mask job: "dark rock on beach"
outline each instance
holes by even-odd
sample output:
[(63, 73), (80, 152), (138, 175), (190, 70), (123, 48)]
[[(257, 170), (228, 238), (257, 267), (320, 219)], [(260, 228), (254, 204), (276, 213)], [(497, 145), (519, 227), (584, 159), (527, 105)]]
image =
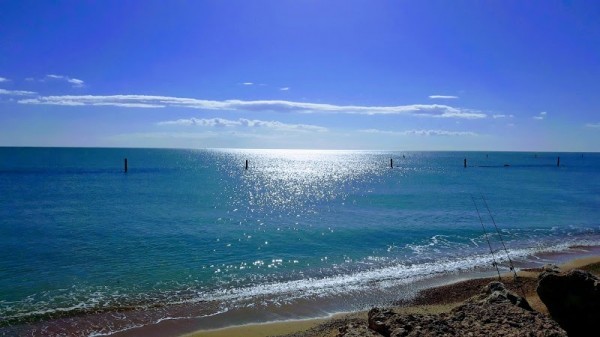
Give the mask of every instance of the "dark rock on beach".
[(600, 318), (600, 279), (592, 274), (588, 272), (580, 270), (572, 270), (566, 273), (561, 273), (556, 266), (549, 265), (544, 267), (544, 271), (539, 276), (539, 281), (537, 289), (538, 295), (547, 308), (552, 318), (558, 322), (562, 328), (566, 330), (571, 337), (584, 336), (589, 336), (591, 331), (596, 331), (597, 322)]
[(375, 308), (368, 312), (368, 327), (352, 324), (341, 328), (338, 336), (342, 337), (363, 336), (407, 337), (425, 336), (483, 336), (487, 337), (504, 336), (562, 337), (567, 335), (561, 327), (547, 316), (532, 310), (526, 299), (506, 289), (501, 282), (492, 282), (483, 289), (481, 293), (469, 299), (449, 312), (438, 314), (400, 314), (392, 310)]

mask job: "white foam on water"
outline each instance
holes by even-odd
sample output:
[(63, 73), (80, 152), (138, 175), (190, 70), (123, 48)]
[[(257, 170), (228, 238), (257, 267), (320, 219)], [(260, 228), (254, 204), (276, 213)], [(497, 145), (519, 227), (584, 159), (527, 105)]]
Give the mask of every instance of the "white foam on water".
[[(405, 284), (439, 275), (472, 270), (479, 268), (492, 269), (494, 260), (499, 263), (507, 262), (508, 258), (504, 251), (499, 251), (493, 257), (489, 253), (455, 258), (441, 258), (436, 261), (417, 264), (399, 264), (365, 271), (322, 278), (311, 278), (282, 282), (264, 283), (252, 286), (219, 290), (207, 293), (199, 293), (197, 300), (212, 300), (233, 303), (254, 298), (271, 298), (275, 302), (284, 297), (287, 301), (300, 298), (325, 297), (361, 291), (374, 287), (379, 288)], [(580, 240), (560, 243), (552, 245), (508, 250), (511, 259), (522, 259), (536, 254), (566, 251), (573, 245), (590, 246), (600, 246), (600, 241), (592, 240)]]
[[(377, 267), (352, 273), (335, 275), (326, 277), (310, 277), (297, 280), (274, 282), (265, 282), (249, 286), (225, 288), (211, 291), (196, 291), (195, 295), (181, 297), (177, 296), (174, 301), (171, 296), (179, 293), (179, 291), (166, 292), (155, 299), (166, 309), (163, 316), (141, 324), (132, 324), (110, 332), (100, 331), (91, 332), (88, 336), (101, 336), (132, 329), (149, 324), (156, 324), (166, 320), (193, 318), (185, 316), (174, 316), (169, 314), (168, 307), (175, 305), (197, 305), (204, 302), (218, 303), (213, 313), (197, 317), (206, 317), (223, 314), (231, 309), (249, 307), (256, 305), (267, 306), (277, 306), (302, 299), (310, 301), (338, 296), (350, 296), (354, 293), (359, 293), (374, 290), (383, 290), (447, 274), (477, 270), (492, 270), (493, 257), (487, 252), (473, 255), (448, 257), (421, 263), (412, 263), (403, 262), (388, 266)], [(87, 294), (92, 297), (73, 305), (52, 307), (53, 303), (51, 297), (37, 303), (38, 309), (29, 311), (13, 311), (11, 315), (1, 315), (5, 318), (24, 318), (55, 313), (67, 313), (71, 311), (111, 307), (112, 303), (128, 299), (121, 289), (111, 293), (108, 288), (103, 291), (94, 291)], [(563, 240), (559, 243), (542, 245), (527, 248), (509, 249), (508, 253), (513, 260), (536, 258), (536, 254), (568, 251), (571, 246), (594, 247), (600, 246), (600, 240), (588, 239), (579, 239), (575, 240)], [(18, 305), (19, 303), (2, 301), (0, 307), (4, 313), (11, 312), (11, 304)], [(507, 261), (507, 256), (502, 250), (495, 254), (496, 262), (501, 264)], [(431, 242), (438, 243), (444, 240), (444, 236), (436, 235)], [(82, 298), (81, 289), (67, 289), (78, 293), (73, 298)], [(144, 299), (150, 309), (153, 298), (148, 297)], [(145, 305), (136, 305), (135, 309), (144, 310)], [(193, 288), (187, 287), (188, 291), (193, 295)], [(61, 299), (68, 295), (61, 294)], [(27, 300), (34, 301), (34, 297)]]
[(184, 316), (179, 316), (175, 317), (171, 316), (166, 316), (153, 321), (142, 324), (134, 324), (127, 326), (123, 328), (112, 330), (105, 332), (97, 332), (95, 331), (88, 334), (87, 333), (87, 337), (91, 337), (106, 336), (134, 329), (143, 327), (149, 325), (158, 324), (164, 321), (185, 319), (202, 318), (206, 318), (211, 317), (222, 314), (228, 311), (227, 309), (221, 310), (214, 313), (204, 315)]

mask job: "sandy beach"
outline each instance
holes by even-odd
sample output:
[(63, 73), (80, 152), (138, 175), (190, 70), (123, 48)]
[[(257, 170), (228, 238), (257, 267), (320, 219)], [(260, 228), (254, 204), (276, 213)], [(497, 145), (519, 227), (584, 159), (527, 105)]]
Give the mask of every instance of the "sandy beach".
[[(304, 320), (295, 320), (257, 324), (251, 324), (211, 330), (203, 330), (184, 335), (181, 337), (215, 337), (238, 336), (258, 337), (275, 336), (298, 337), (307, 337), (311, 336), (324, 337), (336, 336), (339, 328), (353, 322), (366, 322), (367, 311), (339, 314), (324, 318)], [(450, 284), (421, 291), (416, 298), (406, 303), (395, 303), (394, 309), (399, 312), (414, 313), (436, 313), (449, 311), (461, 302), (478, 293), (480, 289), (491, 281), (498, 279), (496, 277), (465, 280)], [(540, 268), (524, 268), (518, 272), (518, 283), (514, 281), (512, 274), (502, 274), (502, 282), (511, 290), (520, 294), (524, 294), (534, 310), (543, 313), (547, 313), (546, 307), (540, 300), (535, 291), (537, 284), (537, 278)], [(566, 271), (572, 269), (583, 269), (600, 276), (600, 256), (592, 256), (592, 257), (578, 258), (566, 261), (560, 264), (561, 271)]]

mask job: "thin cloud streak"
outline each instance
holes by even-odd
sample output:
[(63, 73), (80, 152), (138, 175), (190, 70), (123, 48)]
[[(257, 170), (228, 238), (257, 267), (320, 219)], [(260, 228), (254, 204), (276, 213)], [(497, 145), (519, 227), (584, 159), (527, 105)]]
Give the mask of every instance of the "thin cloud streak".
[(165, 139), (204, 139), (218, 136), (219, 134), (215, 132), (194, 133), (184, 132), (149, 132), (147, 133), (137, 133), (116, 135), (111, 137), (112, 139), (117, 140), (128, 139), (132, 138)]
[(2, 77), (0, 77), (0, 82), (8, 82), (9, 80), (9, 79)]
[(36, 92), (28, 91), (14, 90), (10, 90), (0, 89), (0, 95), (4, 95), (21, 96), (34, 95), (38, 94)]
[(65, 95), (61, 96), (41, 96), (36, 98), (20, 100), (20, 104), (27, 104), (62, 105), (70, 106), (77, 105), (103, 105), (147, 108), (170, 107), (212, 110), (249, 111), (263, 111), (313, 113), (376, 115), (392, 115), (403, 114), (427, 117), (446, 118), (476, 119), (487, 118), (486, 114), (476, 110), (452, 107), (447, 105), (433, 104), (418, 104), (394, 106), (375, 106), (339, 105), (288, 101), (282, 100), (257, 100), (253, 101), (235, 100), (226, 100), (222, 101), (162, 96), (140, 95), (111, 95), (107, 96), (85, 95)]
[(157, 123), (157, 125), (164, 126), (192, 126), (225, 128), (230, 127), (253, 128), (261, 128), (285, 131), (299, 131), (322, 132), (328, 131), (328, 129), (320, 126), (303, 124), (289, 124), (276, 121), (253, 120), (241, 118), (237, 120), (231, 120), (220, 118), (198, 119), (200, 118), (191, 118), (187, 119), (180, 119), (172, 121), (165, 121)]
[(589, 123), (585, 124), (586, 127), (591, 128), (596, 128), (600, 129), (600, 122), (598, 123)]
[(448, 95), (430, 95), (429, 98), (432, 99), (456, 99), (460, 98), (458, 96)]
[(375, 129), (367, 129), (363, 130), (359, 130), (359, 132), (376, 134), (399, 135), (404, 136), (408, 135), (429, 136), (478, 136), (478, 134), (474, 132), (466, 131), (458, 131), (436, 130), (417, 130), (395, 131), (390, 131)]
[(68, 80), (66, 81), (70, 83), (75, 87), (83, 87), (84, 85), (84, 81), (79, 79), (73, 78), (66, 79)]
[(71, 84), (75, 88), (79, 88), (84, 87), (84, 81), (76, 78), (72, 78), (68, 76), (62, 75), (48, 74), (50, 75), (46, 75), (46, 78), (59, 80), (63, 80)]

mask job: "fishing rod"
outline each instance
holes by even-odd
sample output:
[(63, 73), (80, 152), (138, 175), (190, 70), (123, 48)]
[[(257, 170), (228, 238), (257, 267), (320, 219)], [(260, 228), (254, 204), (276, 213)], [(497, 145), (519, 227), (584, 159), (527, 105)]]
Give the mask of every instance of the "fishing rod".
[(497, 233), (507, 257), (509, 264), (510, 269), (513, 273), (513, 277), (514, 283), (519, 289), (524, 299), (526, 296), (525, 291), (522, 283), (519, 279), (515, 268), (514, 267), (512, 259), (511, 259), (503, 239), (498, 227), (493, 216), (489, 207), (487, 201), (482, 193), (480, 192), (481, 197), (484, 202)]
[(485, 205), (489, 215), (492, 221), (494, 226), (502, 245), (508, 260), (510, 269), (513, 273), (515, 281), (516, 279), (517, 281), (517, 274), (515, 269), (513, 263), (512, 259), (510, 257), (507, 249), (500, 231), (491, 212), (486, 199), (485, 198), (483, 194), (481, 194), (481, 197), (484, 202)]
[(486, 240), (493, 260), (493, 265), (496, 269), (498, 274), (498, 280), (501, 281), (501, 276), (499, 270), (491, 244), (489, 240), (489, 237), (484, 224), (474, 197), (471, 194), (471, 198), (473, 202), (477, 212), (482, 228)]

